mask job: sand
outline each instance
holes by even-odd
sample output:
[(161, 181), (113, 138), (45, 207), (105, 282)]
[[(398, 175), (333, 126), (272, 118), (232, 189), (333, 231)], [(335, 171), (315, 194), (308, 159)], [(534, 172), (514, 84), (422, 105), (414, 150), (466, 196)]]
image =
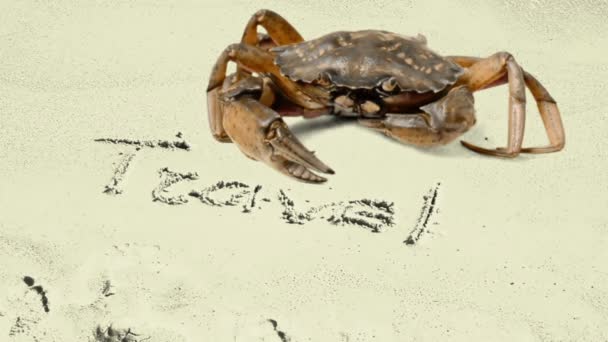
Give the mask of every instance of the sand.
[[(48, 1), (3, 1), (0, 9), (0, 341), (140, 341), (163, 342), (196, 341), (608, 341), (608, 206), (606, 90), (607, 3), (598, 1), (325, 1), (267, 1), (263, 5), (245, 1)], [(320, 186), (297, 183), (258, 162), (246, 158), (235, 146), (214, 141), (207, 126), (205, 88), (212, 65), (224, 47), (239, 40), (247, 20), (262, 6), (276, 10), (293, 23), (305, 37), (316, 37), (331, 31), (376, 28), (412, 35), (422, 33), (438, 53), (486, 56), (505, 49), (545, 84), (560, 106), (567, 134), (567, 148), (560, 153), (505, 160), (479, 156), (455, 144), (430, 150), (401, 145), (352, 121), (285, 119), (302, 141), (337, 172)], [(505, 86), (475, 94), (478, 123), (463, 139), (489, 147), (506, 143), (508, 94)], [(525, 145), (545, 144), (546, 139), (536, 107), (528, 92)]]

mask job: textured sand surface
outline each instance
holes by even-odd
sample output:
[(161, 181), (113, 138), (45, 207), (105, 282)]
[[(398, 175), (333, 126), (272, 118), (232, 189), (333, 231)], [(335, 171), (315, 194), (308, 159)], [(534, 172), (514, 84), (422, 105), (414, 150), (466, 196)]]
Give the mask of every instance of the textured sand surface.
[[(608, 5), (605, 1), (297, 1), (23, 1), (0, 1), (0, 341), (132, 341), (170, 342), (189, 341), (608, 341), (608, 260), (607, 101)], [(239, 40), (248, 17), (264, 6), (285, 16), (306, 37), (314, 38), (330, 31), (374, 28), (427, 37), (430, 46), (439, 53), (485, 56), (505, 49), (544, 83), (561, 107), (568, 143), (563, 153), (504, 160), (481, 157), (455, 144), (432, 151), (404, 146), (357, 125), (320, 118), (309, 121), (287, 119), (295, 134), (337, 172), (324, 186), (299, 184), (243, 156), (234, 145), (216, 143), (208, 132), (205, 89), (212, 63), (225, 46)], [(507, 131), (507, 89), (500, 87), (476, 94), (478, 124), (464, 139), (490, 147), (504, 145)], [(524, 145), (545, 144), (543, 126), (530, 95)]]

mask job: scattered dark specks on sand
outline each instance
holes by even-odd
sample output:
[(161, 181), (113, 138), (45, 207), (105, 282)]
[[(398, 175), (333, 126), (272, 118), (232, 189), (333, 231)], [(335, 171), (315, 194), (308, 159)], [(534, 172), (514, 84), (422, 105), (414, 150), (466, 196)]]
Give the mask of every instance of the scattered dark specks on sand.
[(418, 219), (415, 227), (410, 233), (406, 240), (402, 241), (407, 245), (412, 245), (416, 244), (422, 235), (424, 233), (428, 231), (428, 224), (431, 217), (438, 210), (437, 203), (438, 192), (440, 187), (441, 183), (437, 183), (436, 186), (430, 189), (428, 194), (423, 197), (423, 204), (420, 215)]
[(35, 284), (35, 280), (32, 277), (28, 276), (24, 276), (23, 279), (24, 283), (29, 287), (33, 286)]
[(110, 195), (117, 195), (122, 193), (123, 191), (121, 187), (121, 184), (130, 165), (136, 153), (126, 153), (121, 159), (114, 169), (114, 173), (111, 179), (109, 184), (105, 185), (103, 192)]
[(185, 195), (171, 196), (167, 195), (168, 188), (179, 182), (186, 181), (198, 180), (199, 176), (196, 172), (180, 173), (172, 171), (166, 167), (159, 170), (160, 182), (158, 186), (152, 191), (152, 195), (153, 201), (158, 201), (165, 204), (174, 205), (187, 204), (188, 200)]
[(19, 317), (17, 317), (16, 321), (12, 326), (9, 332), (9, 337), (13, 337), (21, 334), (25, 334), (31, 329), (30, 325), (37, 323), (34, 321), (30, 320)]
[(181, 132), (177, 132), (176, 136), (179, 140), (172, 141), (166, 140), (136, 140), (132, 139), (110, 138), (98, 138), (93, 141), (114, 144), (133, 145), (131, 146), (154, 148), (176, 149), (180, 149), (189, 151), (191, 147), (184, 139), (183, 141), (183, 136)]
[(291, 338), (284, 332), (278, 329), (278, 324), (276, 320), (272, 319), (268, 319), (268, 323), (269, 321), (272, 325), (274, 330), (277, 334), (279, 338), (280, 338), (282, 342), (287, 342), (291, 341)]
[(149, 337), (142, 339), (137, 339), (137, 337), (141, 335), (135, 333), (129, 329), (119, 329), (115, 328), (110, 325), (110, 326), (103, 330), (100, 325), (96, 327), (93, 333), (93, 337), (95, 342), (139, 342), (151, 339)]
[(242, 212), (248, 213), (252, 211), (256, 203), (255, 199), (262, 187), (261, 185), (255, 186), (252, 192), (250, 185), (237, 181), (219, 181), (219, 182), (200, 191), (193, 190), (188, 194), (191, 196), (199, 199), (202, 203), (216, 207), (235, 206), (243, 202), (246, 196), (250, 196), (245, 202)]
[(346, 201), (334, 202), (310, 208), (306, 211), (301, 212), (296, 210), (294, 201), (287, 196), (283, 190), (280, 190), (278, 198), (284, 209), (282, 213), (282, 218), (287, 222), (293, 224), (303, 224), (313, 220), (318, 217), (326, 219), (326, 221), (336, 225), (344, 225), (348, 224), (371, 230), (373, 232), (380, 232), (384, 227), (394, 225), (394, 203), (381, 200), (376, 200), (366, 199)]
[(50, 311), (49, 306), (49, 302), (46, 291), (45, 291), (43, 287), (39, 285), (34, 286), (35, 282), (34, 278), (33, 278), (29, 276), (24, 276), (23, 279), (24, 283), (32, 290), (34, 291), (41, 296), (41, 300), (44, 311), (48, 313)]

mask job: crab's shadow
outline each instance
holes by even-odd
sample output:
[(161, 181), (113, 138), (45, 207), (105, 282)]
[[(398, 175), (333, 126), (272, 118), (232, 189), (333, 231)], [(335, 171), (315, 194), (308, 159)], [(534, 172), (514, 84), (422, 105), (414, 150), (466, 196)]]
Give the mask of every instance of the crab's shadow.
[(309, 136), (314, 133), (324, 130), (332, 129), (337, 127), (349, 125), (356, 126), (357, 122), (356, 118), (352, 118), (331, 116), (324, 117), (311, 119), (304, 119), (301, 121), (297, 122), (290, 126), (291, 131), (298, 137), (305, 138)]
[(436, 154), (434, 155), (449, 157), (464, 157), (471, 156), (468, 150), (464, 149), (460, 144), (456, 142), (444, 146), (429, 148), (415, 146), (402, 143), (395, 139), (358, 124), (357, 118), (351, 117), (346, 117), (327, 116), (323, 117), (310, 119), (303, 119), (290, 125), (291, 131), (300, 138), (305, 139), (313, 134), (339, 127), (349, 126), (362, 131), (361, 134), (369, 134), (379, 139), (385, 139), (388, 143), (397, 144), (406, 148), (410, 148), (423, 153)]
[[(397, 144), (405, 148), (409, 148), (421, 153), (435, 155), (441, 157), (445, 157), (464, 158), (468, 159), (473, 158), (492, 158), (490, 157), (481, 155), (468, 150), (459, 143), (460, 139), (485, 145), (500, 144), (492, 141), (485, 136), (483, 127), (477, 127), (476, 131), (469, 133), (453, 142), (443, 146), (431, 147), (421, 147), (402, 143), (395, 139), (365, 127), (358, 124), (357, 118), (328, 116), (311, 119), (304, 119), (289, 126), (291, 130), (297, 137), (306, 138), (311, 135), (318, 132), (344, 126), (351, 126), (361, 130), (361, 134), (370, 134), (381, 139), (385, 139), (388, 143)], [(518, 158), (508, 159), (511, 162), (523, 162), (529, 159), (528, 155), (522, 154)]]

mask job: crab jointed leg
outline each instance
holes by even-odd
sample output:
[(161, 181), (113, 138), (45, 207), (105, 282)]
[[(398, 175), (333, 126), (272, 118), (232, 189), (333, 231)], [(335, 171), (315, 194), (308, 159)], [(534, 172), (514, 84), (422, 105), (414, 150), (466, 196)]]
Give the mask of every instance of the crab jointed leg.
[[(526, 153), (546, 153), (560, 151), (565, 145), (565, 135), (560, 113), (555, 101), (541, 83), (530, 74), (518, 67), (511, 55), (505, 52), (501, 52), (484, 59), (475, 57), (457, 56), (447, 57), (464, 67), (469, 68), (468, 78), (465, 79), (473, 91), (485, 89), (509, 82), (510, 93), (509, 110), (510, 115), (509, 124), (509, 147), (492, 150), (484, 149), (463, 141), (464, 146), (480, 153), (508, 157), (515, 157), (519, 152)], [(521, 148), (521, 139), (523, 138), (525, 93), (522, 83), (526, 85), (535, 99), (550, 142), (549, 146), (541, 147)]]
[(523, 71), (510, 54), (502, 52), (493, 55), (486, 59), (481, 60), (469, 67), (466, 74), (458, 81), (468, 85), (471, 90), (479, 90), (500, 82), (506, 73), (509, 85), (509, 113), (508, 142), (506, 148), (498, 148), (494, 150), (482, 148), (464, 141), (460, 141), (465, 147), (482, 154), (504, 157), (516, 157), (521, 151), (521, 147), (523, 140), (525, 121), (525, 85), (523, 75)]
[[(247, 24), (240, 43), (259, 47), (265, 50), (271, 47), (301, 42), (303, 38), (293, 26), (278, 14), (270, 10), (263, 9), (256, 12), (250, 19)], [(257, 26), (262, 26), (266, 31), (268, 35), (260, 35), (257, 31)], [(237, 66), (237, 75), (243, 75), (243, 69), (241, 66)]]
[(522, 148), (522, 152), (529, 153), (543, 153), (556, 152), (562, 150), (565, 145), (565, 133), (559, 110), (555, 101), (548, 92), (538, 80), (528, 73), (524, 71), (524, 79), (528, 88), (533, 95), (537, 103), (538, 109), (547, 133), (549, 141), (549, 146), (539, 147)]
[(266, 51), (254, 46), (243, 44), (232, 44), (225, 49), (218, 59), (212, 70), (207, 90), (208, 117), (210, 128), (215, 139), (221, 142), (230, 142), (223, 129), (222, 124), (222, 117), (223, 113), (220, 99), (222, 86), (226, 87), (238, 80), (240, 75), (230, 76), (234, 78), (225, 82), (226, 76), (227, 65), (231, 60), (251, 71), (262, 73), (267, 73), (272, 77), (274, 81), (293, 102), (302, 106), (313, 109), (321, 107), (309, 97), (302, 93), (293, 82), (281, 74), (277, 66), (274, 64), (272, 55)]
[(241, 42), (250, 45), (258, 45), (257, 25), (262, 26), (276, 45), (283, 45), (301, 42), (303, 38), (293, 26), (278, 14), (270, 10), (258, 10), (251, 18), (247, 24)]
[(249, 71), (268, 75), (272, 80), (275, 85), (279, 87), (284, 94), (295, 104), (308, 109), (317, 109), (325, 107), (301, 91), (295, 83), (281, 73), (279, 69), (274, 63), (274, 56), (270, 53), (258, 47), (241, 43), (230, 45), (222, 52), (212, 70), (207, 90), (208, 93), (221, 85), (225, 78), (228, 62), (232, 61)]

